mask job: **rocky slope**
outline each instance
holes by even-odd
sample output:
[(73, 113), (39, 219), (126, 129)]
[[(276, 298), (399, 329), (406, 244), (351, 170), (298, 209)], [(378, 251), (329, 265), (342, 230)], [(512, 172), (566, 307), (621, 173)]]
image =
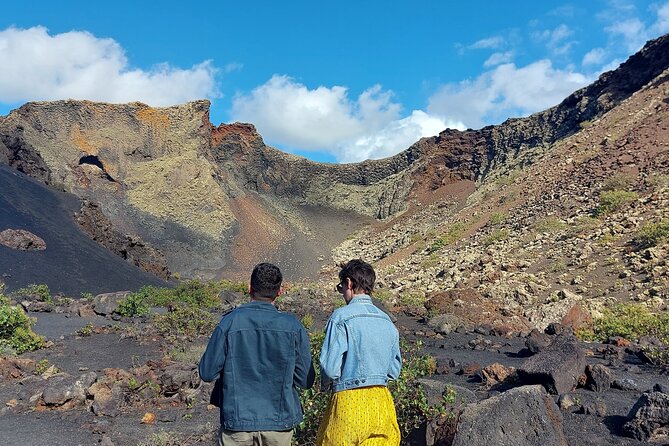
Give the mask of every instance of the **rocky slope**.
[[(630, 300), (644, 302), (653, 310), (666, 310), (669, 296), (669, 274), (666, 238), (653, 247), (639, 242), (643, 227), (666, 224), (669, 211), (669, 71), (665, 70), (649, 83), (602, 116), (582, 123), (580, 130), (552, 144), (526, 148), (516, 154), (508, 153), (504, 163), (488, 170), (471, 195), (432, 203), (381, 228), (366, 231), (348, 240), (335, 251), (335, 259), (359, 256), (377, 261), (391, 300), (406, 305), (434, 298), (445, 299), (464, 325), (484, 321), (503, 330), (535, 326), (542, 328), (565, 317), (577, 304), (595, 315), (611, 303)], [(445, 297), (442, 292), (454, 288), (469, 298), (463, 300), (484, 311), (467, 311), (458, 292)], [(454, 301), (459, 301), (461, 308), (452, 308)]]
[[(78, 297), (83, 291), (95, 293), (129, 289), (135, 290), (146, 284), (167, 285), (164, 281), (134, 266), (137, 250), (146, 249), (139, 240), (123, 241), (126, 247), (125, 258), (109, 251), (83, 233), (74, 221), (73, 215), (79, 208), (79, 200), (75, 196), (54, 190), (6, 166), (0, 166), (0, 227), (4, 229), (0, 233), (0, 280), (13, 290), (32, 284), (46, 284), (53, 293), (64, 293), (71, 297)], [(2, 237), (11, 232), (24, 237)], [(160, 264), (160, 258), (157, 258), (154, 267)]]

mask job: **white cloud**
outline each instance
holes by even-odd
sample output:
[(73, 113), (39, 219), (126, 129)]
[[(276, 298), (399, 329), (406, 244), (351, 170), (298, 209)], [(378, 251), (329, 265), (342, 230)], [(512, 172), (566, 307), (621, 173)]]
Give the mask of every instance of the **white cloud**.
[(243, 63), (233, 62), (226, 65), (223, 70), (226, 74), (227, 73), (243, 70)]
[(115, 40), (107, 38), (98, 38), (88, 32), (74, 31), (51, 36), (46, 28), (39, 26), (27, 29), (10, 28), (0, 31), (0, 60), (12, 61), (4, 64), (0, 70), (0, 102), (13, 103), (35, 100), (82, 99), (111, 102), (141, 101), (154, 106), (167, 106), (195, 99), (212, 98), (219, 96), (215, 82), (216, 70), (209, 60), (187, 69), (180, 69), (163, 63), (147, 71), (130, 68), (123, 49)]
[(514, 54), (513, 51), (509, 51), (505, 52), (500, 52), (494, 53), (483, 63), (486, 68), (498, 65), (505, 63), (512, 62)]
[(505, 43), (505, 39), (500, 36), (495, 36), (486, 38), (479, 40), (468, 46), (469, 49), (495, 49), (501, 47)]
[(410, 146), (422, 137), (437, 135), (446, 128), (455, 128), (461, 130), (466, 128), (463, 123), (452, 121), (446, 123), (443, 119), (415, 109), (411, 115), (406, 118), (389, 122), (385, 127), (376, 132), (362, 136), (351, 143), (346, 143), (340, 146), (338, 159), (347, 162), (352, 162), (385, 157), (393, 155)]
[(651, 29), (654, 35), (658, 36), (669, 32), (669, 1), (658, 8), (656, 12), (657, 14), (657, 18), (656, 22), (652, 25)]
[(550, 60), (540, 60), (523, 67), (517, 67), (513, 64), (504, 64), (482, 74), (475, 79), (443, 85), (429, 100), (428, 113), (442, 117), (446, 120), (463, 122), (467, 127), (478, 128), (487, 124), (498, 123), (510, 116), (524, 116), (547, 108), (557, 104), (574, 91), (588, 84), (592, 79), (585, 75), (568, 69), (554, 69)]
[(401, 106), (393, 101), (393, 94), (377, 85), (365, 90), (357, 99), (350, 99), (347, 88), (339, 86), (327, 87), (321, 86), (311, 89), (287, 76), (275, 75), (266, 83), (256, 88), (248, 94), (235, 96), (231, 113), (234, 120), (252, 122), (269, 143), (279, 143), (287, 149), (296, 148), (333, 154), (338, 161), (347, 162), (359, 161), (369, 158), (379, 158), (392, 155), (408, 147), (421, 137), (435, 135), (447, 127), (444, 121), (420, 111), (414, 111), (409, 117), (400, 118)]
[(546, 46), (555, 54), (563, 55), (567, 53), (575, 42), (566, 40), (575, 33), (567, 25), (562, 24), (554, 29), (534, 33), (534, 38), (546, 42)]
[(618, 35), (622, 37), (627, 50), (631, 53), (638, 51), (647, 40), (648, 36), (644, 23), (637, 18), (630, 18), (628, 20), (617, 22), (605, 28), (605, 31), (614, 36)]
[(603, 63), (607, 56), (607, 52), (602, 48), (595, 48), (590, 51), (583, 56), (582, 65), (586, 66), (591, 65), (599, 65)]
[(604, 48), (594, 48), (584, 56), (582, 62), (583, 66), (598, 67), (596, 71), (600, 73), (617, 68), (621, 62), (631, 54), (637, 52), (648, 40), (669, 32), (669, 2), (666, 1), (662, 4), (651, 4), (648, 9), (651, 14), (643, 20), (640, 19), (635, 4), (625, 0), (609, 0), (608, 7), (597, 14), (597, 18), (609, 24), (603, 29), (608, 35), (608, 41)]

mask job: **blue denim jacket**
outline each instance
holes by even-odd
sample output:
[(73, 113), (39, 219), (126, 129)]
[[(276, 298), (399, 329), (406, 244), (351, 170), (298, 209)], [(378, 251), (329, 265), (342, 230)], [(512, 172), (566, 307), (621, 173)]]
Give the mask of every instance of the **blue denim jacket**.
[(386, 385), (389, 379), (397, 379), (401, 369), (401, 360), (398, 331), (388, 316), (374, 305), (368, 295), (360, 295), (355, 297), (345, 306), (334, 311), (327, 323), (325, 337), (320, 356), (321, 373), (332, 381), (332, 387), (335, 392), (354, 388), (378, 385)]
[(313, 383), (315, 375), (311, 359), (309, 338), (300, 321), (292, 315), (280, 312), (269, 302), (253, 301), (239, 307), (224, 315), (211, 337), (199, 364), (199, 372), (202, 379), (207, 382), (219, 379), (222, 391), (219, 396), (221, 425), (226, 429), (234, 431), (289, 430), (301, 422), (303, 417), (297, 388), (309, 388)]

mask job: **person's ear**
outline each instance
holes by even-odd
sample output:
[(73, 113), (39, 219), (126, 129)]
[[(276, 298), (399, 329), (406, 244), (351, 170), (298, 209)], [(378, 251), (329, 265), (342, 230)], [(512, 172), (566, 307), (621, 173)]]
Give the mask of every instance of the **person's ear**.
[(283, 285), (281, 285), (278, 291), (277, 296), (277, 297), (282, 295), (285, 291), (285, 289)]
[(250, 282), (249, 281), (248, 288), (248, 293), (250, 296), (253, 292), (252, 286)]
[(348, 288), (346, 289), (352, 290), (352, 280), (350, 278), (346, 278), (347, 283), (346, 287)]

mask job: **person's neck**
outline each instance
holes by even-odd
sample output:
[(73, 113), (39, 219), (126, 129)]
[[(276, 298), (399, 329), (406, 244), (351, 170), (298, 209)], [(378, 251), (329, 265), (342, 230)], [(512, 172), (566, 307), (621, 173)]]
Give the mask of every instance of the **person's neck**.
[(251, 296), (250, 301), (253, 302), (262, 302), (272, 304), (274, 304), (275, 300), (276, 299), (268, 300), (269, 299), (256, 298), (253, 296)]

